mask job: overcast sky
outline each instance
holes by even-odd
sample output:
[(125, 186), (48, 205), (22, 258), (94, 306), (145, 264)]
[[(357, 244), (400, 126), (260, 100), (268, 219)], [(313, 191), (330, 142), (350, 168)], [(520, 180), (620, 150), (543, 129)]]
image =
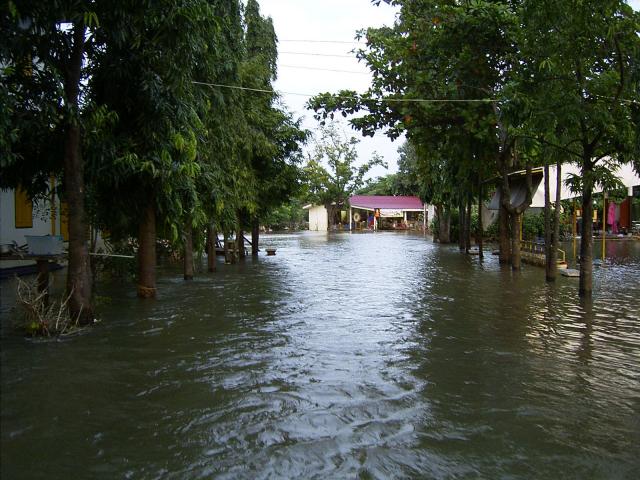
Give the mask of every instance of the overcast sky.
[[(370, 0), (259, 0), (262, 15), (272, 17), (279, 42), (278, 78), (274, 86), (282, 95), (284, 102), (296, 117), (305, 117), (304, 126), (314, 132), (318, 127), (311, 111), (306, 110), (304, 106), (309, 96), (291, 94), (315, 94), (323, 92), (336, 92), (342, 89), (350, 89), (362, 92), (366, 90), (371, 78), (365, 66), (357, 61), (350, 51), (359, 45), (353, 40), (358, 29), (392, 24), (397, 10), (383, 3), (377, 7), (372, 5)], [(348, 136), (355, 136), (361, 140), (359, 147), (359, 160), (363, 162), (369, 159), (373, 151), (380, 153), (388, 163), (390, 169), (375, 168), (370, 176), (379, 176), (397, 171), (397, 148), (401, 145), (402, 139), (392, 142), (381, 132), (373, 138), (364, 138), (345, 124), (344, 131)], [(628, 0), (636, 10), (640, 10), (640, 0)]]
[[(279, 42), (278, 78), (273, 87), (280, 92), (315, 94), (323, 92), (336, 92), (342, 89), (350, 89), (362, 92), (368, 88), (371, 78), (367, 68), (356, 60), (351, 51), (359, 45), (353, 41), (357, 30), (371, 26), (392, 25), (395, 18), (395, 10), (387, 5), (373, 6), (369, 0), (259, 0), (262, 15), (272, 17)], [(361, 140), (358, 150), (361, 163), (367, 161), (374, 150), (382, 155), (389, 165), (389, 171), (376, 167), (371, 176), (379, 176), (396, 171), (397, 150), (402, 140), (392, 142), (381, 133), (372, 138), (364, 138), (345, 124), (344, 132)], [(282, 93), (283, 100), (294, 115), (305, 118), (304, 126), (314, 132), (319, 126), (313, 117), (313, 111), (306, 110), (304, 106), (309, 97)], [(324, 42), (348, 42), (344, 43), (328, 43)], [(341, 72), (326, 70), (342, 70)]]

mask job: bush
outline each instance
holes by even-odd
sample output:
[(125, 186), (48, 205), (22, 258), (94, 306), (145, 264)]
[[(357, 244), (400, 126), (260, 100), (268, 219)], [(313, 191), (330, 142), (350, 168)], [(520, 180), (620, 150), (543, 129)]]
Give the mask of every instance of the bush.
[(17, 277), (17, 295), (20, 312), (16, 328), (31, 337), (42, 336), (46, 337), (66, 335), (82, 330), (78, 325), (79, 316), (74, 319), (70, 317), (67, 305), (71, 295), (64, 299), (46, 301), (46, 292), (38, 292), (37, 281), (26, 283)]

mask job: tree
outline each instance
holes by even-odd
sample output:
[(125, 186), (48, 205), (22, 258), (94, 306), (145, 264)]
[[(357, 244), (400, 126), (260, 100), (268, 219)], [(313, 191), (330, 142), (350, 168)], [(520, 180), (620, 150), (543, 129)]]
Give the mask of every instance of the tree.
[[(70, 315), (84, 325), (93, 320), (92, 285), (86, 234), (88, 227), (85, 209), (85, 185), (84, 174), (85, 164), (82, 151), (83, 119), (82, 113), (83, 93), (82, 81), (86, 76), (86, 57), (96, 45), (92, 34), (99, 25), (94, 2), (64, 2), (60, 3), (22, 2), (19, 7), (9, 1), (9, 12), (3, 16), (3, 31), (7, 32), (8, 41), (0, 59), (4, 67), (3, 97), (7, 102), (14, 127), (2, 141), (3, 146), (10, 145), (11, 152), (2, 163), (3, 176), (7, 175), (5, 186), (27, 185), (33, 195), (45, 193), (48, 177), (53, 173), (63, 173), (64, 195), (68, 205), (69, 227), (69, 246), (67, 288), (70, 296), (68, 304)], [(51, 151), (62, 155), (36, 155), (45, 150), (48, 141), (53, 147)], [(38, 138), (36, 132), (43, 135)]]
[(394, 179), (395, 195), (420, 196), (421, 182), (418, 169), (418, 158), (415, 147), (412, 143), (407, 140), (397, 150), (399, 155), (397, 163), (398, 171)]
[[(203, 200), (198, 193), (198, 180), (203, 172), (202, 156), (198, 151), (207, 132), (203, 112), (208, 105), (203, 88), (193, 83), (198, 76), (210, 74), (231, 48), (226, 37), (227, 30), (220, 28), (214, 7), (223, 5), (201, 0), (187, 4), (164, 1), (132, 6), (124, 13), (116, 11), (106, 14), (111, 29), (98, 32), (107, 48), (98, 51), (92, 67), (90, 84), (93, 104), (114, 113), (117, 119), (112, 127), (108, 145), (96, 149), (92, 180), (99, 203), (111, 207), (102, 211), (104, 223), (111, 227), (114, 217), (122, 219), (122, 235), (138, 237), (138, 295), (142, 297), (155, 296), (155, 248), (158, 231), (178, 245), (189, 246), (193, 240), (190, 234), (204, 224)], [(193, 274), (186, 270), (186, 278)]]
[(247, 55), (244, 65), (243, 86), (262, 92), (249, 91), (245, 95), (244, 109), (248, 125), (249, 155), (249, 167), (254, 175), (254, 189), (251, 204), (245, 208), (252, 233), (252, 255), (258, 255), (259, 231), (260, 221), (271, 211), (290, 199), (299, 189), (300, 163), (302, 159), (301, 146), (306, 140), (309, 133), (302, 129), (300, 120), (294, 120), (291, 114), (279, 104), (279, 98), (272, 89), (272, 82), (277, 78), (277, 40), (271, 18), (264, 18), (260, 13), (258, 3), (254, 0), (248, 0), (245, 15), (246, 32), (245, 36)]
[(372, 159), (357, 167), (357, 159), (356, 145), (360, 142), (354, 137), (342, 138), (335, 124), (330, 124), (320, 128), (320, 137), (304, 168), (303, 173), (306, 180), (307, 198), (311, 202), (322, 205), (326, 208), (330, 226), (335, 225), (336, 215), (340, 208), (346, 205), (350, 196), (364, 184), (364, 177), (373, 166), (379, 165), (386, 167), (386, 163), (375, 152)]
[(528, 88), (531, 92), (531, 115), (548, 128), (538, 129), (537, 141), (556, 149), (569, 160), (577, 163), (581, 169), (581, 176), (574, 184), (582, 193), (582, 207), (583, 223), (580, 251), (580, 276), (579, 295), (590, 298), (592, 291), (593, 230), (591, 221), (593, 210), (593, 191), (596, 186), (614, 183), (611, 172), (617, 164), (638, 158), (640, 146), (639, 136), (640, 126), (639, 116), (640, 88), (639, 62), (640, 54), (640, 15), (622, 0), (567, 2), (544, 1), (524, 3), (522, 13), (523, 27), (527, 41), (523, 47), (527, 68), (520, 89)]
[(375, 179), (370, 179), (366, 181), (364, 186), (360, 188), (355, 192), (359, 195), (372, 195), (393, 196), (397, 195), (397, 174), (389, 174)]
[[(360, 114), (350, 120), (351, 125), (367, 136), (385, 128), (388, 137), (396, 138), (404, 131), (416, 150), (418, 168), (422, 184), (420, 193), (424, 200), (435, 205), (440, 222), (441, 241), (449, 241), (448, 228), (451, 208), (458, 206), (461, 212), (469, 212), (472, 198), (479, 192), (478, 178), (492, 178), (497, 172), (498, 145), (496, 111), (493, 107), (508, 79), (510, 69), (507, 61), (513, 50), (511, 34), (514, 23), (513, 13), (505, 2), (479, 1), (475, 2), (415, 1), (393, 1), (401, 8), (394, 27), (371, 28), (358, 33), (359, 37), (366, 39), (367, 47), (358, 52), (359, 58), (367, 64), (373, 75), (373, 81), (368, 91), (361, 95), (351, 91), (317, 95), (308, 104), (315, 111), (318, 118), (323, 119), (340, 110), (344, 115)], [(465, 250), (469, 243), (468, 213), (459, 216), (465, 226)]]

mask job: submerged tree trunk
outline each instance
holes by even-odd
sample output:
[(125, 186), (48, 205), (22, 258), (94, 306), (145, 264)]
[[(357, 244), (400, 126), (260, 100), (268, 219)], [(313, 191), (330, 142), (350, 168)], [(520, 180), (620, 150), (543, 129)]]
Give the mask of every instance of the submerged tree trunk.
[(513, 270), (519, 270), (521, 267), (520, 237), (522, 221), (522, 213), (511, 213), (512, 225), (511, 250), (511, 265)]
[(558, 253), (560, 229), (561, 188), (562, 186), (562, 173), (561, 168), (562, 164), (559, 159), (556, 163), (556, 194), (555, 203), (553, 211), (553, 217), (551, 217), (551, 206), (549, 190), (548, 171), (548, 167), (545, 167), (545, 242), (546, 264), (546, 281), (555, 281), (557, 277), (558, 263)]
[(330, 204), (326, 204), (325, 207), (327, 211), (328, 220), (327, 227), (328, 231), (332, 231), (336, 225), (336, 221), (337, 207), (334, 205)]
[(467, 200), (465, 220), (465, 253), (469, 254), (471, 246), (471, 225), (472, 203), (472, 195), (469, 191), (467, 195)]
[(465, 250), (466, 220), (465, 217), (466, 211), (464, 202), (461, 198), (458, 205), (458, 246), (461, 253)]
[(223, 245), (225, 260), (225, 264), (230, 264), (235, 263), (235, 255), (233, 251), (229, 248), (230, 240), (230, 232), (226, 231), (223, 234)]
[(259, 242), (260, 226), (259, 228), (260, 223), (259, 218), (255, 217), (252, 222), (252, 240), (251, 238), (252, 246), (252, 256), (258, 256), (259, 250)]
[(81, 131), (78, 123), (79, 107), (79, 89), (85, 41), (85, 26), (81, 25), (74, 25), (72, 52), (67, 67), (64, 71), (64, 90), (67, 113), (64, 141), (64, 184), (68, 207), (69, 251), (68, 257), (67, 288), (70, 295), (68, 305), (70, 317), (78, 318), (79, 324), (89, 324), (93, 319), (91, 270), (87, 242), (87, 225), (84, 198), (84, 165), (81, 150)]
[(156, 222), (154, 200), (152, 198), (143, 213), (143, 217), (140, 223), (138, 239), (139, 244), (138, 255), (138, 278), (137, 295), (141, 298), (152, 298), (156, 296)]
[(592, 296), (593, 258), (593, 225), (592, 221), (593, 215), (593, 183), (591, 179), (593, 174), (593, 165), (589, 155), (585, 155), (582, 168), (583, 186), (582, 209), (582, 222), (580, 252), (580, 266), (579, 289), (579, 295), (587, 298)]
[(92, 294), (95, 294), (96, 290), (96, 284), (98, 272), (98, 268), (99, 260), (95, 257), (90, 254), (94, 253), (98, 253), (97, 250), (98, 230), (93, 225), (89, 225), (89, 236), (90, 240), (89, 249), (89, 259), (91, 276)]
[(240, 228), (238, 228), (238, 230), (236, 234), (236, 245), (237, 255), (239, 260), (244, 260), (246, 255), (245, 254), (244, 231)]
[(553, 267), (551, 273), (553, 278), (549, 280), (555, 280), (557, 276), (558, 264), (558, 251), (560, 239), (560, 221), (562, 177), (562, 164), (559, 159), (556, 164), (556, 193), (555, 206), (553, 220), (553, 233), (551, 243), (551, 259)]
[(193, 249), (193, 231), (190, 218), (185, 224), (184, 231), (184, 253), (183, 257), (184, 267), (184, 280), (193, 280), (194, 272)]
[(551, 209), (550, 192), (550, 181), (549, 177), (550, 173), (549, 165), (545, 163), (544, 168), (544, 232), (545, 248), (544, 246), (545, 254), (545, 275), (547, 281), (555, 281), (555, 268), (551, 257), (553, 248), (552, 243)]
[(499, 205), (498, 223), (499, 233), (499, 263), (503, 264), (507, 264), (511, 262), (510, 232), (509, 224), (510, 222), (509, 213), (503, 205)]
[(450, 230), (451, 222), (451, 213), (448, 207), (442, 206), (442, 213), (440, 217), (439, 228), (439, 239), (440, 243), (447, 244), (451, 242)]
[(207, 228), (207, 266), (208, 272), (216, 272), (216, 245), (217, 233), (211, 224)]
[(483, 195), (482, 180), (479, 176), (478, 183), (478, 224), (476, 236), (476, 244), (478, 245), (479, 259), (482, 260), (484, 255), (483, 252), (483, 239), (484, 233), (483, 229), (482, 208), (482, 201)]
[(532, 167), (528, 163), (525, 167), (526, 173), (525, 172), (526, 191), (524, 201), (517, 205), (513, 205), (511, 201), (511, 193), (509, 175), (506, 166), (508, 162), (503, 162), (502, 167), (502, 179), (503, 181), (501, 193), (501, 204), (511, 217), (511, 262), (513, 270), (519, 270), (521, 267), (520, 243), (521, 239), (520, 237), (522, 225), (522, 216), (531, 203), (533, 196), (532, 173)]
[(433, 236), (432, 239), (434, 243), (439, 241), (440, 233), (440, 227), (442, 214), (441, 213), (441, 206), (439, 205), (434, 205), (434, 225), (435, 229), (432, 233)]

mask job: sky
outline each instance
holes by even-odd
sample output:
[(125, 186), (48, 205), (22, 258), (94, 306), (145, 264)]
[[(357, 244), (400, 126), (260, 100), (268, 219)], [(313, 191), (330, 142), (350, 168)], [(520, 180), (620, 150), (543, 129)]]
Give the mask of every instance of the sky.
[[(278, 77), (273, 87), (280, 92), (315, 94), (325, 92), (334, 93), (342, 89), (351, 89), (363, 93), (369, 86), (371, 77), (365, 65), (358, 62), (351, 50), (358, 46), (354, 39), (358, 29), (393, 24), (396, 10), (388, 5), (373, 6), (369, 0), (259, 0), (262, 14), (272, 18), (279, 42)], [(343, 130), (345, 134), (359, 139), (358, 152), (359, 162), (363, 163), (370, 159), (374, 151), (382, 155), (389, 166), (388, 171), (378, 166), (371, 171), (369, 177), (376, 177), (397, 171), (397, 150), (403, 140), (390, 141), (382, 132), (372, 137), (364, 137), (343, 122)], [(295, 117), (304, 117), (304, 127), (312, 131), (317, 131), (318, 123), (313, 117), (313, 111), (306, 110), (304, 106), (310, 96), (294, 95), (283, 93), (281, 98)], [(313, 141), (307, 148), (313, 148)], [(338, 72), (329, 70), (343, 70)]]
[[(351, 50), (358, 46), (354, 38), (359, 29), (393, 24), (397, 10), (384, 3), (376, 7), (368, 0), (259, 0), (262, 14), (272, 18), (279, 42), (278, 77), (273, 87), (282, 94), (283, 102), (296, 117), (304, 117), (303, 127), (317, 132), (318, 124), (313, 117), (313, 111), (305, 110), (305, 104), (310, 95), (325, 92), (335, 93), (343, 88), (363, 92), (369, 87), (371, 77), (365, 65), (358, 62)], [(363, 136), (343, 122), (343, 130), (346, 135), (355, 137), (361, 140), (358, 147), (359, 161), (363, 163), (370, 159), (373, 152), (378, 152), (388, 164), (388, 171), (378, 166), (369, 173), (369, 178), (397, 172), (397, 150), (403, 139), (393, 142), (380, 132), (372, 138)], [(640, 0), (628, 0), (629, 4), (636, 10), (640, 10)], [(308, 94), (295, 96), (291, 93)], [(312, 141), (307, 149), (313, 146)]]

